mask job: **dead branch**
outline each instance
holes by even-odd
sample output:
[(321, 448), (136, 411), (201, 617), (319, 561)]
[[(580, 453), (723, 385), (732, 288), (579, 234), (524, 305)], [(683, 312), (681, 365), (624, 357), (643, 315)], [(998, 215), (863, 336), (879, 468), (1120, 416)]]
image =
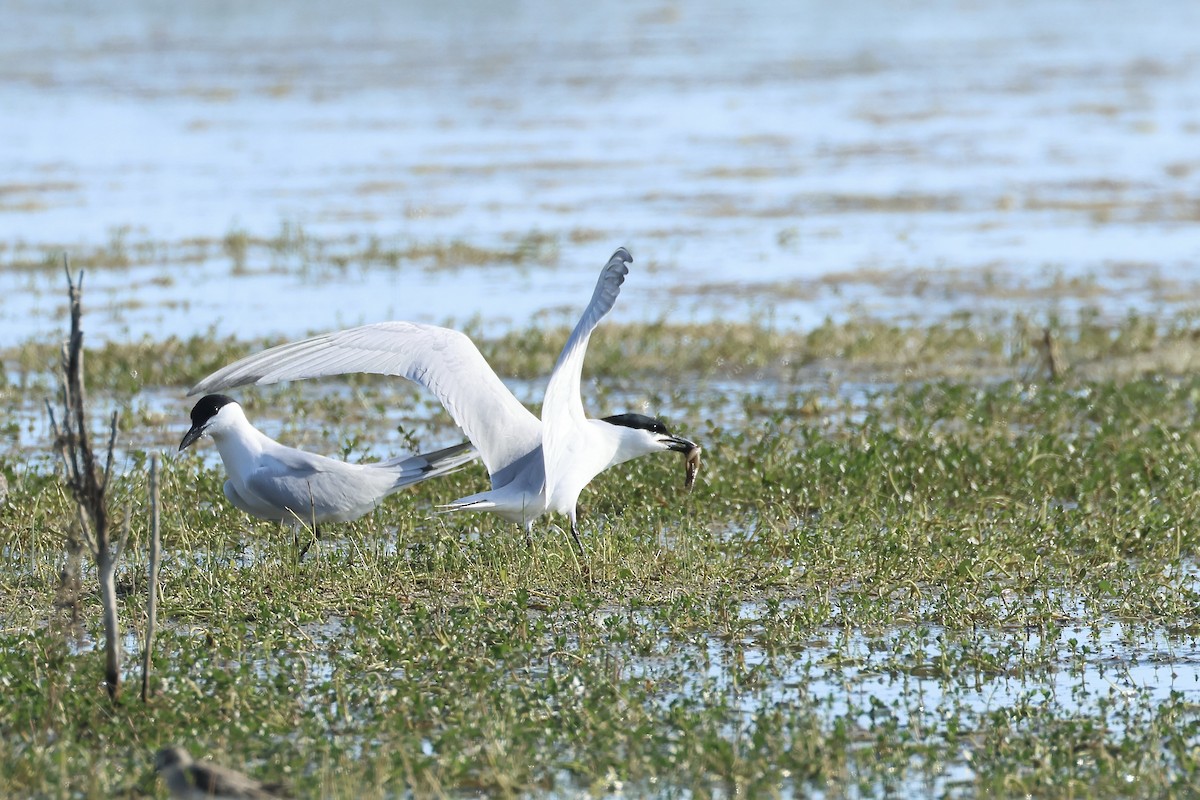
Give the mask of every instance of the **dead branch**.
[(106, 668), (106, 687), (113, 702), (119, 698), (121, 644), (116, 602), (115, 571), (128, 533), (129, 517), (127, 513), (123, 533), (114, 548), (110, 538), (110, 525), (106, 497), (117, 431), (117, 415), (113, 413), (103, 476), (97, 468), (86, 418), (86, 399), (83, 366), (83, 345), (81, 292), (83, 273), (79, 273), (78, 281), (72, 281), (68, 259), (64, 256), (70, 306), (70, 335), (62, 350), (63, 381), (62, 386), (63, 417), (61, 428), (47, 402), (55, 446), (63, 462), (67, 487), (76, 504), (81, 538), (90, 551), (99, 571), (99, 590), (104, 616)]

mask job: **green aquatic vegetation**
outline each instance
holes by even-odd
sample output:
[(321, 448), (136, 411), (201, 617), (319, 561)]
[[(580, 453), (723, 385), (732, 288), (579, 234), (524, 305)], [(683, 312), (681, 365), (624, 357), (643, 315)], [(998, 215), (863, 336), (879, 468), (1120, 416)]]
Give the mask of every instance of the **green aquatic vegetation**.
[[(1001, 321), (961, 314), (945, 322), (916, 327), (869, 319), (835, 323), (828, 321), (809, 332), (778, 328), (765, 318), (741, 322), (691, 323), (687, 322), (607, 323), (589, 344), (586, 377), (615, 389), (632, 380), (647, 391), (686, 381), (689, 394), (702, 402), (710, 381), (765, 382), (778, 387), (821, 381), (832, 386), (851, 381), (877, 385), (948, 379), (967, 387), (982, 379), (1011, 379), (1037, 386), (1047, 379), (1042, 345), (1043, 329), (1021, 319)], [(1193, 320), (1188, 314), (1163, 320), (1131, 314), (1114, 327), (1085, 312), (1063, 323), (1055, 342), (1061, 359), (1079, 380), (1174, 373), (1200, 359), (1200, 344), (1192, 334)], [(243, 340), (211, 331), (188, 337), (147, 338), (134, 342), (108, 342), (88, 350), (90, 381), (113, 391), (135, 392), (148, 388), (185, 386), (237, 358), (281, 342), (269, 339)], [(532, 325), (487, 337), (470, 321), (464, 326), (498, 374), (511, 379), (541, 381), (550, 372), (571, 327)], [(56, 367), (60, 345), (58, 341), (29, 341), (0, 352), (7, 369), (23, 386)], [(821, 405), (790, 402), (779, 409), (804, 414), (818, 412)], [(347, 376), (344, 382), (352, 387), (379, 384), (378, 376)], [(740, 387), (746, 398), (755, 397), (749, 387)], [(661, 379), (646, 387), (647, 375)]]
[[(98, 686), (97, 600), (57, 606), (61, 543), (71, 510), (50, 462), (27, 461), (18, 449), (2, 455), (10, 496), (0, 508), (0, 736), (0, 783), (25, 796), (89, 796), (159, 792), (149, 762), (157, 746), (176, 741), (264, 778), (290, 780), (302, 796), (630, 794), (664, 796), (731, 794), (1116, 796), (1183, 793), (1200, 767), (1193, 683), (1200, 507), (1196, 490), (1199, 379), (1152, 368), (1161, 349), (1186, 346), (1185, 325), (1167, 319), (1155, 330), (1122, 322), (1105, 337), (1075, 329), (1060, 339), (1073, 367), (1049, 384), (1036, 353), (1012, 348), (1012, 330), (829, 328), (810, 337), (751, 326), (718, 331), (689, 326), (628, 326), (589, 353), (589, 408), (649, 399), (706, 449), (699, 482), (688, 495), (679, 458), (642, 458), (603, 473), (581, 497), (581, 528), (590, 553), (584, 574), (558, 521), (539, 521), (529, 550), (514, 526), (489, 516), (440, 516), (436, 505), (487, 485), (479, 465), (400, 494), (358, 522), (330, 527), (302, 560), (310, 532), (250, 520), (222, 500), (223, 471), (208, 447), (165, 458), (160, 629), (152, 703), (109, 706)], [(293, 443), (356, 459), (381, 439), (406, 450), (454, 438), (437, 404), (394, 382), (358, 378), (345, 384), (271, 387), (244, 393), (251, 417)], [(263, 343), (201, 341), (158, 342), (173, 354), (134, 383), (127, 374), (156, 344), (112, 345), (88, 353), (94, 393), (122, 407), (154, 390), (176, 414), (145, 405), (123, 411), (122, 422), (174, 450), (188, 405), (179, 389), (207, 370)], [(113, 487), (113, 509), (134, 515), (130, 559), (118, 576), (130, 676), (134, 676), (146, 592), (145, 449), (134, 444)], [(561, 331), (527, 330), (480, 342), (505, 375), (528, 379), (533, 398), (561, 343)], [(903, 338), (938, 363), (906, 368), (882, 360)], [(4, 390), (7, 403), (37, 392), (36, 366)], [(1134, 352), (1146, 356), (1144, 368), (1116, 368)]]

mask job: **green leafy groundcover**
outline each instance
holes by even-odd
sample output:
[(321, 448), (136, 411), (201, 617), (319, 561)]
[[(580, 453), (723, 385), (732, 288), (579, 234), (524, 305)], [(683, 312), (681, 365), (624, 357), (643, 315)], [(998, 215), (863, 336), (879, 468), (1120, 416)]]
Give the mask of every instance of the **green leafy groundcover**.
[[(0, 784), (9, 796), (164, 796), (151, 771), (155, 749), (171, 742), (262, 778), (289, 781), (300, 796), (367, 797), (474, 795), (551, 797), (620, 791), (632, 796), (792, 795), (1183, 796), (1196, 785), (1200, 746), (1196, 554), (1200, 518), (1197, 404), (1200, 378), (1167, 368), (1187, 345), (1186, 319), (1153, 328), (1121, 321), (1101, 337), (1098, 322), (1085, 320), (1060, 332), (1069, 371), (1050, 384), (1035, 348), (1014, 347), (1013, 329), (863, 326), (793, 337), (750, 325), (728, 333), (649, 326), (599, 335), (587, 369), (597, 382), (588, 405), (605, 408), (628, 396), (628, 383), (670, 410), (671, 425), (706, 447), (701, 480), (687, 496), (676, 457), (644, 458), (601, 475), (583, 495), (582, 528), (590, 552), (586, 574), (574, 564), (568, 537), (551, 521), (537, 524), (532, 550), (511, 526), (487, 516), (435, 516), (433, 504), (485, 486), (481, 467), (422, 485), (359, 522), (336, 527), (301, 560), (291, 531), (246, 519), (222, 499), (223, 471), (204, 451), (166, 458), (163, 479), (164, 561), (151, 703), (136, 699), (146, 594), (146, 454), (134, 449), (114, 490), (115, 506), (133, 508), (131, 555), (120, 575), (128, 654), (124, 697), (113, 707), (102, 687), (98, 604), (88, 593), (76, 609), (57, 606), (63, 540), (73, 513), (49, 462), (12, 448), (1, 456), (10, 494), (0, 514)], [(254, 345), (226, 342), (214, 351), (177, 342), (175, 373), (133, 386), (121, 360), (146, 345), (110, 346), (88, 361), (98, 397), (175, 385)], [(384, 385), (365, 381), (353, 393), (316, 399), (299, 387), (276, 390), (272, 405), (313, 421), (333, 412), (368, 439)], [(554, 356), (531, 329), (483, 345), (497, 353), (534, 341), (504, 375), (537, 376)], [(638, 336), (654, 359), (688, 351), (658, 376), (620, 348)], [(903, 341), (922, 367), (915, 377), (878, 356)], [(183, 421), (130, 415), (168, 442)], [(28, 401), (24, 389), (8, 385), (2, 395), (11, 407)]]

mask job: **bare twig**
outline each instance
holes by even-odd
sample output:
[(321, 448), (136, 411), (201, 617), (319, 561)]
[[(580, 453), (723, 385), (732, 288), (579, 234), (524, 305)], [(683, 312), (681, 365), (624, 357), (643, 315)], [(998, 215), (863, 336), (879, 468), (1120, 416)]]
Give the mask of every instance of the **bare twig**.
[(147, 612), (147, 626), (143, 657), (143, 666), (141, 698), (146, 703), (151, 694), (149, 687), (153, 648), (156, 625), (157, 601), (159, 569), (161, 555), (160, 544), (159, 459), (158, 453), (152, 453), (150, 465), (150, 510), (151, 530), (148, 597)]
[(111, 427), (105, 467), (100, 487), (101, 492), (104, 493), (107, 489), (113, 463), (113, 456), (118, 427), (117, 429), (118, 413), (114, 410), (111, 416), (110, 429)]
[[(76, 538), (68, 534), (68, 562), (75, 562), (74, 568), (64, 569), (63, 584), (67, 584), (70, 577), (77, 585), (81, 579), (77, 556), (77, 549), (86, 544), (94, 561), (99, 557), (89, 530), (87, 515), (83, 505), (76, 502), (76, 508), (80, 537)], [(79, 482), (74, 469), (74, 460), (68, 444), (68, 434), (60, 431), (55, 418), (53, 407), (47, 399), (46, 404), (50, 419), (52, 436), (67, 473), (68, 488), (74, 493), (74, 486)]]
[(132, 516), (131, 509), (132, 499), (127, 499), (124, 518), (122, 522), (121, 534), (113, 551), (113, 557), (114, 561), (119, 560), (125, 550), (128, 540), (131, 528), (131, 522)]
[(72, 281), (68, 259), (64, 256), (70, 306), (70, 333), (62, 353), (63, 383), (62, 387), (63, 419), (60, 427), (51, 409), (51, 424), (56, 446), (63, 461), (67, 485), (76, 503), (81, 537), (89, 548), (98, 568), (105, 631), (106, 685), (112, 701), (119, 699), (121, 644), (116, 601), (116, 567), (128, 535), (130, 516), (127, 512), (121, 537), (114, 547), (110, 539), (110, 522), (106, 500), (106, 494), (115, 445), (117, 415), (113, 414), (103, 476), (98, 472), (86, 421), (86, 396), (84, 387), (82, 313), (81, 292), (83, 273), (79, 273), (78, 282)]
[(1056, 382), (1062, 377), (1065, 365), (1061, 356), (1060, 349), (1051, 329), (1047, 326), (1043, 331), (1043, 335), (1041, 343), (1041, 349), (1050, 382)]

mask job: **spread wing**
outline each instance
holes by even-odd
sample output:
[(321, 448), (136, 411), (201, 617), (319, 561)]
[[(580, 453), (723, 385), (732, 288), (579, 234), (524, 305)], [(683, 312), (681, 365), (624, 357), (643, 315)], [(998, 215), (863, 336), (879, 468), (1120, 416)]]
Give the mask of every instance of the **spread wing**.
[(566, 343), (558, 359), (548, 385), (542, 406), (543, 442), (548, 496), (553, 496), (557, 476), (563, 475), (571, 459), (571, 445), (574, 434), (586, 421), (580, 390), (582, 368), (590, 335), (602, 319), (612, 309), (633, 259), (625, 248), (618, 248), (602, 270), (590, 302)]
[(478, 450), (490, 474), (494, 474), (537, 447), (541, 441), (541, 422), (512, 395), (467, 335), (447, 328), (410, 322), (385, 322), (348, 329), (274, 347), (231, 364), (201, 380), (189, 394), (210, 393), (238, 386), (317, 378), (353, 373), (368, 373), (398, 376), (411, 380), (431, 390)]

